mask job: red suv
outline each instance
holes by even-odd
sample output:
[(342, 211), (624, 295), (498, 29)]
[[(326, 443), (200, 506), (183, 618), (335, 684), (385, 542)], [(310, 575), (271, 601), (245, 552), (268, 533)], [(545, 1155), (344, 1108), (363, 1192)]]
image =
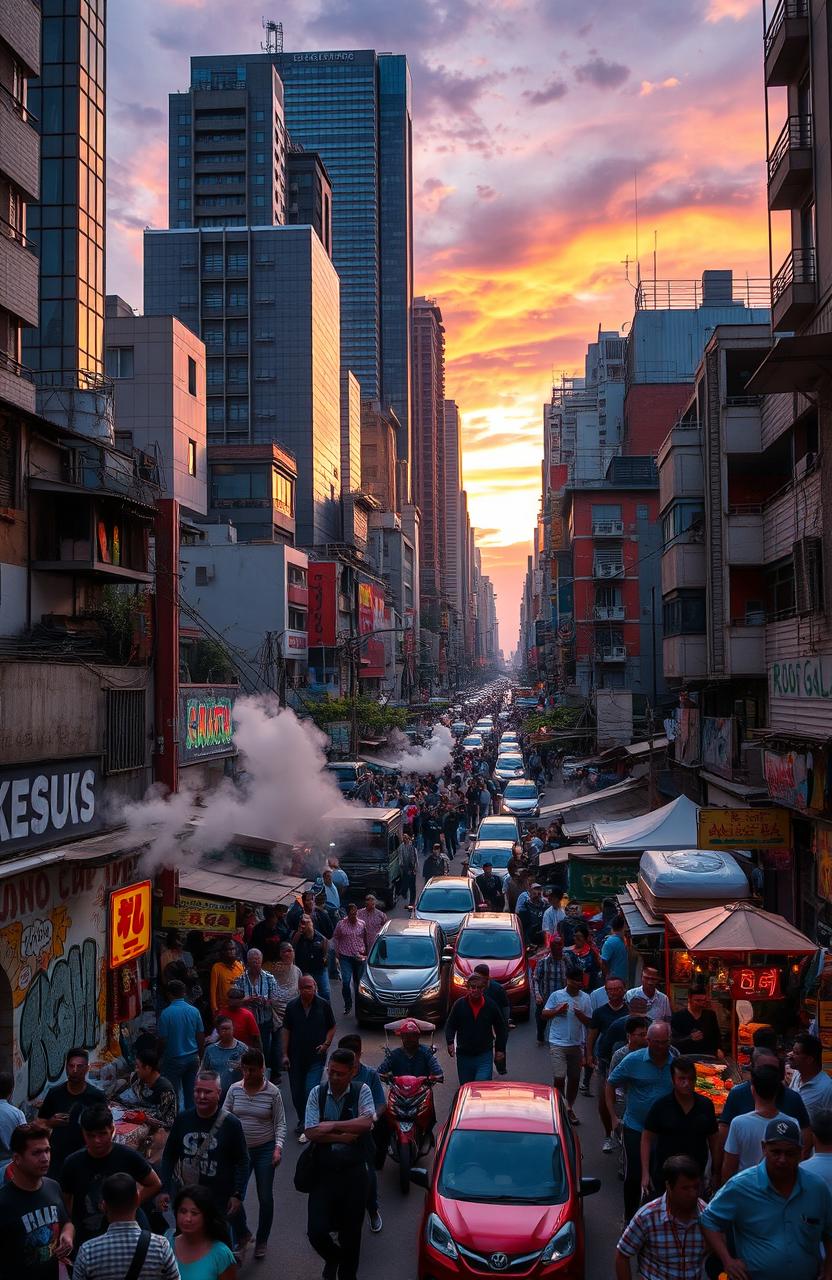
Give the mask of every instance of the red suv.
[(527, 1020), (530, 1014), (531, 998), (528, 965), (522, 927), (517, 916), (509, 913), (478, 911), (469, 913), (464, 917), (454, 945), (450, 987), (451, 1001), (465, 993), (467, 980), (478, 964), (485, 962), (489, 967), (491, 980), (501, 984), (509, 1001), (512, 1019)]
[(581, 1198), (600, 1189), (599, 1178), (582, 1178), (579, 1143), (567, 1119), (561, 1098), (550, 1085), (494, 1081), (466, 1084), (459, 1091), (450, 1116), (438, 1140), (432, 1174), (423, 1169), (411, 1170), (411, 1181), (428, 1189), (419, 1238), (418, 1280), (467, 1280), (470, 1276), (495, 1275), (572, 1280), (584, 1280), (584, 1230)]

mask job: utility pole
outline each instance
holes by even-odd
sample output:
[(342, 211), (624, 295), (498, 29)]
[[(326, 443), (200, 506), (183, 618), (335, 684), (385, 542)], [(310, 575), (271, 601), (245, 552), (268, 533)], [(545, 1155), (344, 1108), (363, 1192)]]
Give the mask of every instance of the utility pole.
[(652, 702), (648, 705), (649, 763), (648, 796), (648, 807), (651, 813), (656, 806), (656, 790), (654, 748), (654, 735), (655, 731), (654, 716), (654, 708)]

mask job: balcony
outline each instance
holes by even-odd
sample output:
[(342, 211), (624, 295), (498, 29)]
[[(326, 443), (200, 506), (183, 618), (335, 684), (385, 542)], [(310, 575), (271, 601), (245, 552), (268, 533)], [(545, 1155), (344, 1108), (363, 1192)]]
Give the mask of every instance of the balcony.
[(30, 477), (34, 533), (31, 567), (41, 572), (61, 573), (95, 581), (148, 584), (153, 581), (148, 554), (148, 536), (152, 521), (152, 512), (135, 506), (116, 496), (90, 493), (54, 486), (49, 490), (48, 482)]
[(703, 589), (706, 584), (706, 553), (704, 542), (687, 540), (690, 535), (681, 535), (663, 551), (661, 558), (661, 589), (664, 596), (678, 589)]
[(592, 521), (592, 534), (593, 538), (619, 538), (623, 537), (624, 531), (624, 525), (622, 521), (601, 520), (603, 521)]
[(765, 651), (766, 626), (752, 626), (737, 622), (728, 627), (728, 638), (731, 675), (762, 676), (766, 674)]
[(801, 208), (810, 194), (813, 182), (813, 132), (811, 115), (794, 115), (789, 117), (768, 158), (768, 201), (770, 210), (787, 210)]
[(7, 353), (0, 350), (0, 399), (33, 413), (36, 411), (36, 391), (31, 370), (22, 365)]
[(725, 448), (726, 453), (743, 454), (757, 454), (761, 452), (761, 398), (749, 396), (727, 398), (723, 406), (723, 424)]
[(625, 663), (627, 659), (627, 649), (625, 645), (614, 645), (610, 646), (603, 646), (596, 649), (596, 661), (606, 664), (612, 664)]
[(816, 256), (814, 248), (792, 250), (771, 282), (772, 328), (775, 332), (794, 332), (808, 320), (815, 308), (817, 299)]
[(796, 82), (808, 59), (810, 47), (810, 0), (780, 0), (767, 27), (764, 44), (765, 56), (765, 78), (768, 87), (783, 86)]
[(625, 620), (625, 606), (622, 604), (614, 605), (596, 605), (594, 608), (594, 616), (595, 620), (604, 622), (621, 621)]
[(705, 634), (680, 634), (664, 638), (662, 655), (664, 676), (670, 680), (688, 680), (706, 677), (707, 672), (706, 639)]
[(763, 560), (763, 521), (762, 508), (743, 508), (735, 507), (730, 510), (726, 520), (726, 559), (728, 564), (732, 566), (761, 564)]
[(30, 76), (38, 76), (40, 71), (41, 43), (41, 8), (31, 0), (4, 0), (0, 7), (0, 40), (4, 41), (23, 64)]
[(618, 579), (624, 577), (624, 566), (622, 561), (614, 561), (600, 560), (596, 557), (593, 561), (593, 576), (598, 579), (606, 580), (611, 579)]
[(0, 218), (0, 307), (33, 327), (38, 324), (38, 290), (39, 278), (38, 261), (31, 243), (23, 234)]
[(20, 188), (28, 202), (37, 202), (40, 192), (40, 138), (35, 126), (36, 122), (20, 100), (16, 98), (4, 87), (0, 86), (0, 171), (13, 177), (14, 183)]

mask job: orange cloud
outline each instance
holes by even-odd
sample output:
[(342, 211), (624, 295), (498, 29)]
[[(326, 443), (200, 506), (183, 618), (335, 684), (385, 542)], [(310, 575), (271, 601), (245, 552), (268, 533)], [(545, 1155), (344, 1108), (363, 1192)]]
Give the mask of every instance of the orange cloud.
[(758, 0), (710, 0), (706, 16), (706, 20), (711, 23), (716, 23), (728, 18), (740, 21), (752, 13), (759, 10)]

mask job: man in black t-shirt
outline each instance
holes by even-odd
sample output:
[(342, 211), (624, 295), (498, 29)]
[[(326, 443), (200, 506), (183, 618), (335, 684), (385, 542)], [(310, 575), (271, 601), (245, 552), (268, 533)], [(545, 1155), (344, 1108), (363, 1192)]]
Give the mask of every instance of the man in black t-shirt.
[(66, 1082), (48, 1089), (38, 1113), (38, 1120), (43, 1121), (50, 1132), (51, 1160), (49, 1173), (52, 1178), (58, 1179), (64, 1162), (69, 1155), (83, 1147), (79, 1119), (83, 1108), (106, 1102), (105, 1093), (86, 1082), (89, 1069), (89, 1054), (84, 1048), (71, 1048), (65, 1058)]
[(296, 1131), (299, 1137), (303, 1130), (307, 1099), (312, 1088), (321, 1082), (326, 1056), (335, 1031), (335, 1020), (330, 1003), (317, 995), (314, 980), (307, 974), (298, 979), (299, 996), (287, 1003), (283, 1024), (284, 1038), (284, 1066), (288, 1069), (290, 1088), (298, 1120)]
[(715, 1171), (719, 1161), (718, 1126), (713, 1102), (695, 1091), (696, 1079), (696, 1064), (692, 1058), (678, 1057), (671, 1061), (670, 1068), (674, 1090), (653, 1103), (645, 1119), (641, 1142), (642, 1188), (646, 1192), (651, 1183), (655, 1194), (660, 1195), (664, 1190), (662, 1171), (666, 1160), (673, 1156), (686, 1155), (696, 1162), (703, 1178), (710, 1154)]
[(674, 1012), (671, 1017), (671, 1031), (673, 1045), (681, 1055), (691, 1056), (703, 1055), (724, 1058), (721, 1033), (715, 1012), (707, 1007), (709, 998), (707, 991), (693, 986), (688, 992), (687, 1009)]
[(9, 1177), (0, 1188), (0, 1238), (2, 1242), (3, 1274), (33, 1280), (59, 1280), (59, 1263), (71, 1254), (74, 1233), (57, 1183), (45, 1177), (50, 1161), (49, 1129), (43, 1124), (20, 1125), (11, 1134), (10, 1147), (12, 1158)]
[(164, 1191), (157, 1204), (164, 1213), (167, 1209), (174, 1182), (184, 1173), (184, 1181), (196, 1181), (208, 1190), (219, 1213), (233, 1219), (239, 1214), (249, 1170), (249, 1154), (242, 1125), (237, 1116), (221, 1110), (221, 1087), (218, 1073), (203, 1069), (197, 1076), (194, 1094), (195, 1106), (179, 1113), (168, 1137), (162, 1158), (161, 1171)]
[(108, 1227), (102, 1205), (101, 1188), (104, 1179), (114, 1173), (125, 1172), (134, 1177), (139, 1186), (140, 1204), (156, 1195), (161, 1186), (160, 1179), (146, 1159), (130, 1147), (114, 1143), (114, 1118), (105, 1103), (87, 1108), (81, 1113), (80, 1124), (85, 1149), (74, 1153), (67, 1158), (62, 1169), (60, 1184), (75, 1230), (76, 1249), (85, 1241), (103, 1234)]

